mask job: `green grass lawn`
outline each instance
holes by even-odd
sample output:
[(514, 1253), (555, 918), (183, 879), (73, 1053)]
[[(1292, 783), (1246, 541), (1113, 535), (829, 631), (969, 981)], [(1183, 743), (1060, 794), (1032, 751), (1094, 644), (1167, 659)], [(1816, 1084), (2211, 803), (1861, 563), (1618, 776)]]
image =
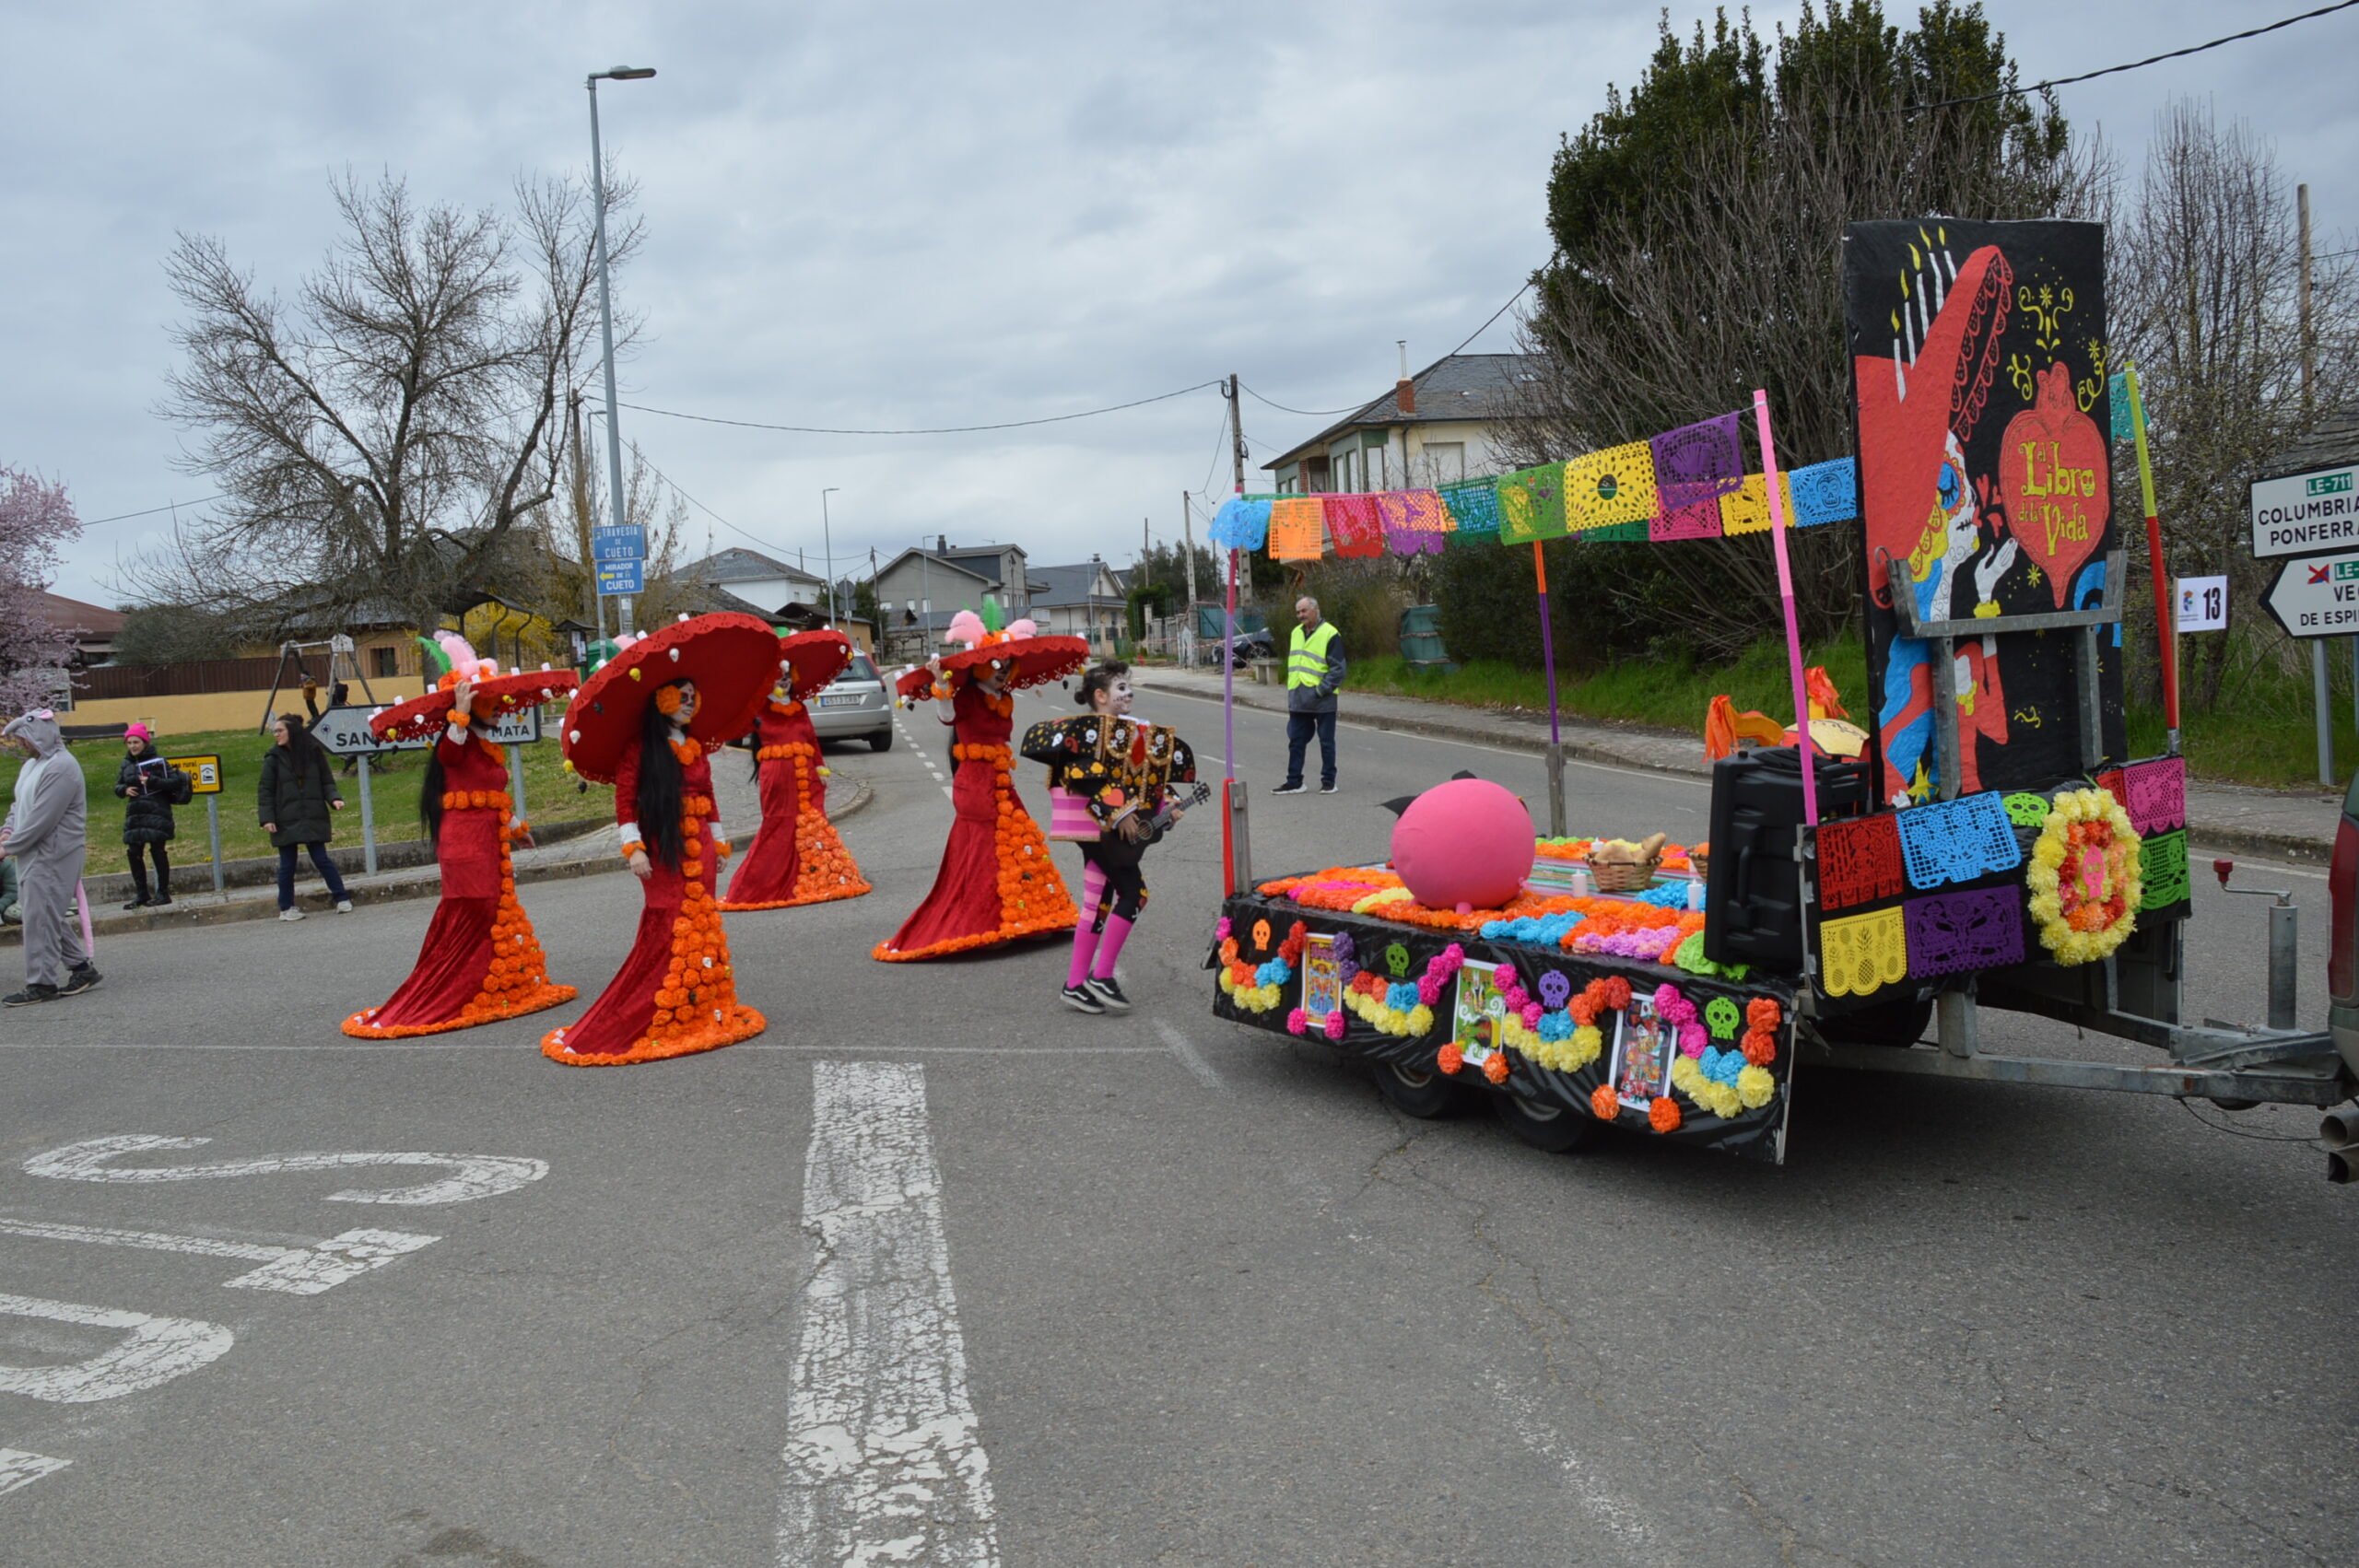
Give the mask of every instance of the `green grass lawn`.
[[(1590, 674), (1560, 678), (1559, 705), (1567, 716), (1661, 726), (1701, 735), (1710, 697), (1727, 692), (1738, 707), (1790, 721), (1793, 709), (1783, 642), (1765, 639), (1732, 664), (1704, 668), (1681, 661), (1634, 661)], [(2318, 787), (2317, 755), (2307, 681), (2248, 682), (2238, 699), (2201, 714), (2182, 713), (2182, 742), (2193, 775), (2216, 781), (2281, 788)], [(1449, 674), (1411, 670), (1392, 655), (1354, 662), (1347, 671), (1346, 688), (1486, 707), (1509, 705), (1544, 713), (1548, 699), (1543, 672), (1497, 662), (1473, 661)], [(1863, 645), (1849, 639), (1809, 649), (1806, 663), (1825, 665), (1854, 720), (1867, 725), (1870, 711)], [(2359, 765), (2359, 737), (2347, 683), (2334, 693), (2334, 741), (2336, 770), (2346, 780)], [(2131, 756), (2159, 755), (2165, 749), (2165, 725), (2160, 709), (2133, 705), (2127, 715)]]
[[(273, 854), (256, 816), (256, 792), (263, 756), (271, 742), (250, 730), (161, 736), (158, 748), (166, 757), (211, 754), (221, 757), (224, 774), (219, 803), (225, 860)], [(526, 813), (534, 824), (611, 816), (612, 787), (593, 784), (581, 790), (575, 778), (564, 773), (552, 720), (545, 741), (522, 748)], [(119, 739), (71, 743), (87, 782), (93, 872), (115, 870), (124, 803), (112, 790), (124, 746)], [(371, 790), (380, 844), (418, 838), (417, 806), (425, 759), (422, 751), (399, 755), (391, 772), (374, 762)], [(205, 796), (177, 811), (176, 863), (201, 863), (206, 852)], [(335, 818), (335, 844), (357, 845), (362, 840), (358, 776), (338, 778), (347, 808)], [(12, 749), (0, 755), (0, 812), (12, 801), (21, 756)]]

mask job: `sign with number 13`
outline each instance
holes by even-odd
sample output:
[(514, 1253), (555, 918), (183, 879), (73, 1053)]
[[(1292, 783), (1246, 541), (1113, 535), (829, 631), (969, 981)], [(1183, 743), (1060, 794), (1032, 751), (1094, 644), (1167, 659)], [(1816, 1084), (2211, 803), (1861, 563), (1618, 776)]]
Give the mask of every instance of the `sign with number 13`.
[(2177, 579), (2177, 608), (2174, 618), (2176, 631), (2189, 632), (2224, 629), (2227, 618), (2228, 579), (2224, 575)]

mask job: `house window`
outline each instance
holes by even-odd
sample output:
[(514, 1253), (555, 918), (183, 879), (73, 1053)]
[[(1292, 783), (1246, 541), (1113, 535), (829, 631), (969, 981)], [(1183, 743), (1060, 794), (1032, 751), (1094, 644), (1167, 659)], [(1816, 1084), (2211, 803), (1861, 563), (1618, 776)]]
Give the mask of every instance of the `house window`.
[(371, 666), (370, 674), (376, 678), (387, 678), (398, 674), (398, 648), (394, 646), (375, 646), (369, 649)]
[(1427, 442), (1423, 449), (1430, 481), (1437, 485), (1461, 482), (1466, 477), (1465, 444), (1461, 442)]

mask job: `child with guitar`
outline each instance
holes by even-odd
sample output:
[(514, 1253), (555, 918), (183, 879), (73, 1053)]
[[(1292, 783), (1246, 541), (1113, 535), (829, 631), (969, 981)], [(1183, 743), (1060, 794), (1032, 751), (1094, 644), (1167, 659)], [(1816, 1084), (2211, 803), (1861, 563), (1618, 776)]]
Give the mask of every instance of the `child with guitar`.
[(1126, 663), (1109, 659), (1084, 674), (1075, 700), (1090, 710), (1086, 717), (1035, 724), (1026, 734), (1021, 754), (1050, 766), (1052, 810), (1050, 837), (1078, 842), (1085, 864), (1078, 924), (1062, 1000), (1071, 1009), (1091, 1014), (1129, 1010), (1130, 1002), (1113, 974), (1120, 952), (1148, 899), (1140, 860), (1190, 806), (1209, 797), (1203, 785), (1184, 800), (1173, 788), (1194, 783), (1193, 754), (1173, 731), (1129, 719), (1133, 696)]

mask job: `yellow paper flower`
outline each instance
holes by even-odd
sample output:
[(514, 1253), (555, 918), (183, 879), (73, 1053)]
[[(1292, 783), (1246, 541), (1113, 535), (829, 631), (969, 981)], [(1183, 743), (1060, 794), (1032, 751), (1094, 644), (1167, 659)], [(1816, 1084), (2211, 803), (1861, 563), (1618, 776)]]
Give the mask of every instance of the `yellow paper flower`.
[(1740, 1072), (1735, 1088), (1739, 1101), (1745, 1108), (1758, 1108), (1768, 1104), (1775, 1094), (1776, 1080), (1766, 1069), (1755, 1065), (1748, 1065)]

